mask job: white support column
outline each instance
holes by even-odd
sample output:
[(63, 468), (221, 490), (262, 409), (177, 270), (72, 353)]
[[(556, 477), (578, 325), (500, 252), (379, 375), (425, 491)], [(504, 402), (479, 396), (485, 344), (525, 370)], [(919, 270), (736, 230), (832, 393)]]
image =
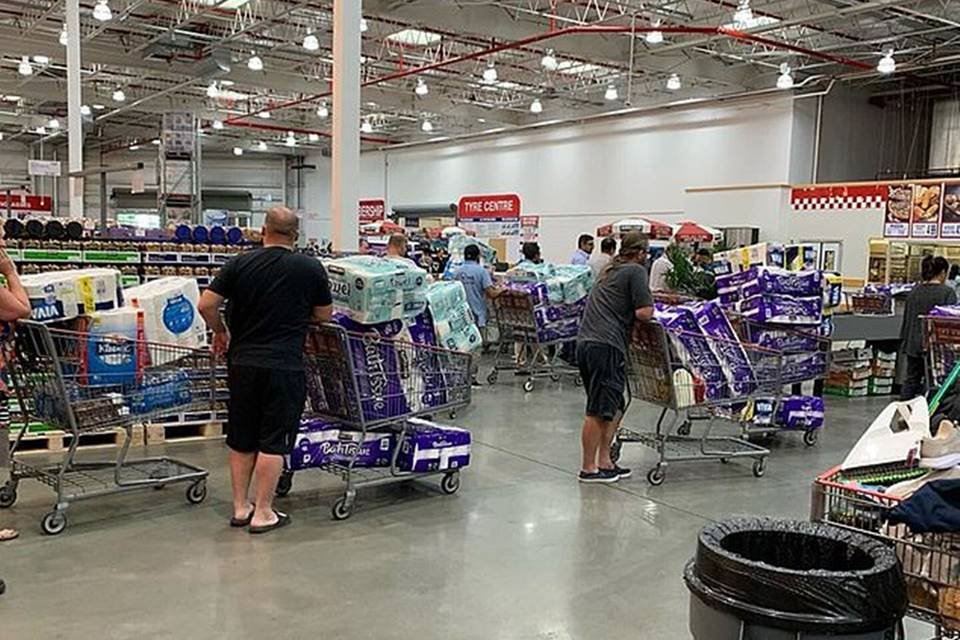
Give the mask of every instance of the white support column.
[(334, 249), (351, 251), (358, 249), (358, 235), (360, 159), (360, 64), (361, 46), (360, 23), (362, 16), (361, 0), (334, 0), (333, 67), (333, 115), (331, 198), (332, 236)]
[[(82, 119), (80, 108), (82, 103), (81, 80), (81, 57), (80, 46), (81, 42), (79, 0), (66, 0), (67, 58), (67, 83), (69, 172), (83, 171), (83, 142)], [(72, 177), (68, 179), (69, 193), (69, 217), (82, 217), (84, 213), (84, 177)]]

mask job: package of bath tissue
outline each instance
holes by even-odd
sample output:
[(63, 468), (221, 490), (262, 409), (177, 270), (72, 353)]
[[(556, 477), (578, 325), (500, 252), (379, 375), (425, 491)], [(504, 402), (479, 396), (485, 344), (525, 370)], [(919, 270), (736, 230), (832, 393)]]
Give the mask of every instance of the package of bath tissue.
[(295, 471), (332, 465), (348, 465), (352, 460), (355, 467), (384, 467), (390, 465), (395, 444), (395, 434), (391, 431), (371, 431), (364, 434), (358, 431), (348, 429), (339, 423), (320, 419), (309, 419), (301, 421), (295, 440), (294, 448), (286, 460), (288, 470)]
[(72, 319), (98, 311), (105, 311), (118, 308), (121, 304), (121, 297), (119, 285), (119, 272), (113, 269), (92, 268), (76, 270), (27, 275), (21, 276), (21, 281), (27, 293), (31, 306), (31, 319), (43, 322), (54, 322)]
[(334, 303), (354, 320), (366, 324), (375, 324), (401, 318), (403, 314), (404, 298), (404, 288), (408, 281), (405, 270), (394, 261), (371, 256), (351, 256), (325, 262)]
[(428, 273), (410, 260), (402, 258), (398, 259), (386, 258), (403, 273), (404, 279), (402, 287), (403, 291), (403, 307), (402, 312), (404, 318), (412, 318), (423, 312), (427, 307), (426, 292), (428, 284)]
[(139, 383), (142, 379), (144, 369), (148, 363), (148, 356), (144, 339), (144, 311), (134, 307), (91, 313), (81, 350), (80, 369), (80, 384), (92, 386), (117, 386), (126, 387)]
[(468, 304), (464, 287), (459, 281), (444, 281), (431, 284), (427, 291), (428, 307), (433, 320), (435, 334), (439, 346), (452, 350), (466, 352), (479, 348), (482, 344), (482, 337), (476, 325)]
[[(198, 348), (207, 344), (206, 326), (197, 308), (199, 300), (199, 289), (195, 279), (186, 277), (170, 276), (129, 288), (125, 292), (125, 306), (142, 309), (144, 313), (145, 333), (146, 341), (192, 348)], [(186, 352), (165, 351), (161, 349), (150, 349), (157, 356), (152, 364), (163, 364), (186, 354)]]
[(407, 423), (407, 431), (400, 446), (396, 465), (403, 471), (410, 471), (415, 473), (445, 471), (463, 468), (470, 464), (471, 446), (471, 435), (468, 430), (456, 427), (441, 425), (423, 419), (409, 419)]
[(460, 262), (464, 260), (464, 250), (467, 246), (474, 245), (478, 246), (480, 252), (481, 264), (492, 265), (496, 260), (496, 250), (484, 241), (472, 236), (462, 234), (453, 236), (448, 239), (448, 250), (451, 261)]
[(586, 265), (555, 265), (556, 278), (560, 280), (561, 290), (561, 300), (554, 300), (551, 296), (551, 301), (572, 304), (588, 296), (593, 281), (591, 268)]

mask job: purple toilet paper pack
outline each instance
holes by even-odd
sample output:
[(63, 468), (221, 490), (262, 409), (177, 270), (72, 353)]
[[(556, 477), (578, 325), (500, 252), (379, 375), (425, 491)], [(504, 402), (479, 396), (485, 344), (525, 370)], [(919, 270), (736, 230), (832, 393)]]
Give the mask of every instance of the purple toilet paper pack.
[(782, 371), (781, 378), (784, 383), (792, 383), (825, 377), (828, 372), (827, 353), (817, 351), (808, 353), (785, 354), (782, 359)]
[(776, 421), (778, 425), (786, 429), (806, 430), (823, 428), (824, 423), (825, 407), (823, 398), (814, 396), (789, 396), (783, 398), (778, 408)]
[(542, 342), (549, 342), (561, 340), (571, 340), (577, 337), (579, 332), (580, 322), (579, 318), (569, 318), (547, 323), (538, 329), (538, 339)]
[[(417, 412), (425, 407), (437, 407), (447, 403), (449, 382), (446, 377), (452, 372), (445, 371), (442, 357), (438, 353), (425, 349), (414, 349), (413, 353), (412, 372), (414, 379), (408, 390), (408, 401)], [(407, 321), (407, 329), (412, 343), (428, 346), (439, 346), (432, 318), (429, 309)]]
[(287, 457), (287, 468), (293, 471), (336, 464), (347, 465), (355, 455), (354, 467), (385, 467), (390, 465), (396, 441), (395, 434), (391, 431), (370, 431), (364, 436), (361, 432), (344, 429), (339, 423), (320, 420), (303, 420), (295, 437), (293, 452)]
[(421, 313), (407, 320), (407, 328), (411, 341), (417, 344), (433, 346), (437, 346), (437, 339), (432, 317), (429, 310), (426, 310)]
[(461, 428), (441, 425), (421, 419), (410, 419), (406, 422), (408, 430), (403, 439), (397, 461), (399, 470), (420, 473), (453, 470), (465, 467), (470, 464), (471, 448), (471, 435), (469, 431)]
[(817, 270), (789, 271), (774, 267), (754, 268), (755, 276), (744, 283), (741, 288), (741, 297), (745, 299), (762, 294), (772, 294), (799, 297), (823, 296), (823, 280), (821, 272)]
[(720, 305), (709, 301), (693, 305), (693, 313), (697, 323), (705, 335), (713, 339), (707, 341), (721, 365), (721, 369), (726, 378), (732, 393), (736, 395), (748, 395), (756, 389), (756, 379), (751, 362)]
[(720, 363), (701, 330), (691, 309), (681, 306), (673, 307), (658, 305), (655, 308), (655, 318), (664, 328), (672, 346), (676, 351), (680, 362), (694, 375), (703, 381), (705, 388), (705, 398), (710, 401), (728, 397), (729, 391)]
[(768, 326), (749, 323), (748, 328), (750, 342), (763, 348), (789, 353), (813, 352), (819, 350), (819, 343), (816, 329), (792, 329), (773, 326)]
[(512, 290), (519, 291), (531, 294), (532, 299), (534, 306), (549, 304), (548, 286), (543, 282), (537, 282), (533, 283), (529, 282), (508, 281), (507, 288)]
[(942, 305), (940, 306), (935, 306), (928, 315), (940, 317), (960, 317), (960, 305)]
[(752, 267), (744, 271), (721, 276), (719, 276), (715, 279), (719, 302), (724, 305), (728, 305), (741, 300), (741, 289), (743, 285), (757, 278), (757, 267)]
[(819, 325), (822, 320), (822, 296), (802, 298), (773, 294), (761, 294), (740, 301), (740, 313), (749, 319), (766, 323), (798, 325)]

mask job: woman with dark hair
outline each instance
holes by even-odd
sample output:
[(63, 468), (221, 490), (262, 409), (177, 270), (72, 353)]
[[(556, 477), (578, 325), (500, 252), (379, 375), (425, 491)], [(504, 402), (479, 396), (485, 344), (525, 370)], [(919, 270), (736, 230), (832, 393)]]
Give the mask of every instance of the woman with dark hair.
[(921, 282), (916, 285), (907, 297), (900, 335), (902, 352), (905, 358), (905, 370), (903, 383), (901, 387), (901, 400), (909, 400), (927, 393), (926, 370), (924, 357), (923, 330), (922, 317), (929, 314), (934, 307), (941, 305), (956, 304), (957, 296), (952, 288), (944, 284), (950, 266), (944, 257), (927, 255), (923, 259), (921, 265)]
[(952, 264), (950, 268), (949, 275), (946, 284), (951, 287), (958, 296), (960, 300), (960, 265)]

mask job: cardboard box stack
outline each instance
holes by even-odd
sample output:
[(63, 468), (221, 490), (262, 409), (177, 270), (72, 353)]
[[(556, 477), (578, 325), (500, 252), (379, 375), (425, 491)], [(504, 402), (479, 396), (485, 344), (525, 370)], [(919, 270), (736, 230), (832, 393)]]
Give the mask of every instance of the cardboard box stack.
[(862, 397), (868, 395), (868, 391), (872, 372), (873, 353), (866, 345), (866, 341), (835, 341), (832, 346), (832, 359), (824, 390), (827, 394), (851, 397)]
[(872, 374), (868, 386), (869, 395), (890, 395), (893, 391), (892, 389), (895, 377), (897, 353), (893, 352), (886, 352), (876, 349), (874, 353), (872, 368)]

